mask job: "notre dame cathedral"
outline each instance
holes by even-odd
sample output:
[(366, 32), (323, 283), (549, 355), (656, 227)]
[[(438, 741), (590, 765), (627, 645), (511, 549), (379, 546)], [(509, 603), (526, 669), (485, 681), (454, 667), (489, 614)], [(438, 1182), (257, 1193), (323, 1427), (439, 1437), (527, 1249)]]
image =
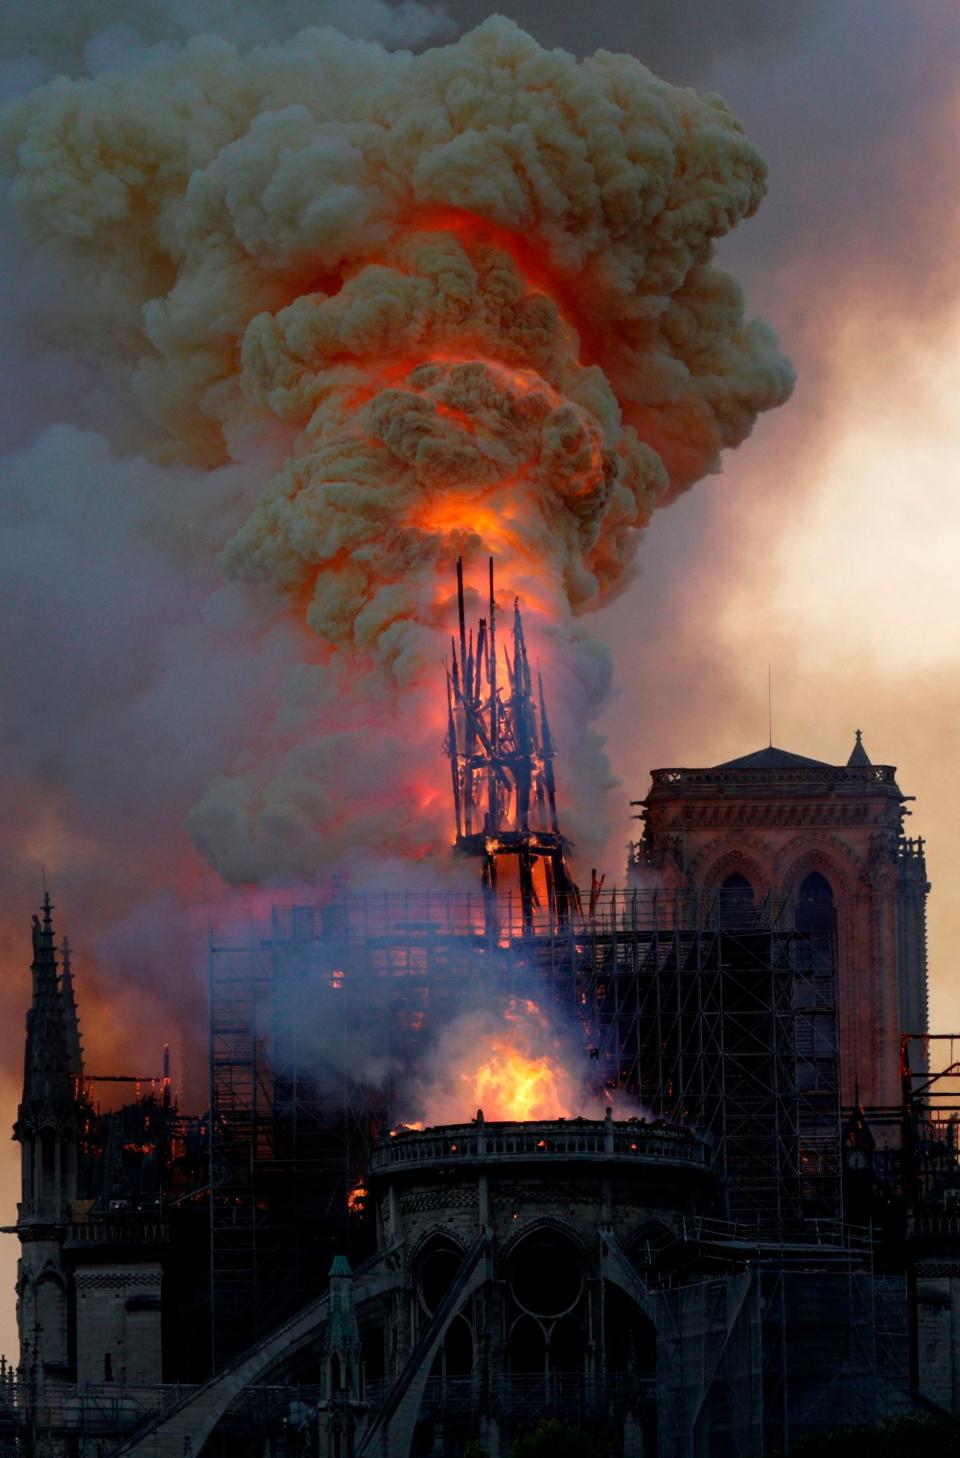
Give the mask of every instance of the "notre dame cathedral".
[(894, 766), (872, 764), (859, 731), (846, 764), (837, 767), (771, 746), (709, 769), (657, 769), (642, 809), (645, 829), (642, 841), (631, 850), (631, 874), (635, 881), (654, 871), (667, 892), (689, 887), (758, 899), (777, 889), (785, 892), (803, 922), (835, 931), (837, 942), (839, 1018), (844, 1103), (887, 1106), (900, 1104), (899, 1035), (927, 1032), (926, 898), (929, 891), (922, 839), (904, 833), (909, 797), (900, 790)]
[[(49, 896), (35, 921), (23, 1091), (13, 1133), (22, 1151), (18, 1286), (19, 1372), (0, 1380), (0, 1421), (19, 1448), (79, 1458), (288, 1455), (292, 1458), (506, 1457), (517, 1437), (547, 1418), (600, 1433), (612, 1458), (753, 1458), (811, 1432), (934, 1408), (960, 1413), (960, 1173), (953, 1115), (928, 1099), (936, 1042), (927, 1033), (924, 842), (904, 832), (908, 802), (892, 766), (872, 764), (859, 732), (846, 764), (832, 765), (770, 746), (719, 766), (654, 770), (623, 887), (536, 906), (528, 895), (515, 925), (496, 894), (363, 895), (337, 888), (315, 906), (282, 907), (249, 946), (210, 950), (210, 1105), (185, 1115), (163, 1076), (121, 1108), (100, 1112), (84, 1068), (75, 974), (66, 943), (57, 948)], [(481, 1109), (458, 1126), (396, 1127), (390, 1097), (430, 1063), (438, 1031), (472, 977), (537, 993), (582, 1034), (584, 1076), (609, 1103), (605, 1117), (489, 1122)], [(388, 1009), (388, 1088), (309, 1066), (305, 988), (313, 1018), (348, 1040)]]

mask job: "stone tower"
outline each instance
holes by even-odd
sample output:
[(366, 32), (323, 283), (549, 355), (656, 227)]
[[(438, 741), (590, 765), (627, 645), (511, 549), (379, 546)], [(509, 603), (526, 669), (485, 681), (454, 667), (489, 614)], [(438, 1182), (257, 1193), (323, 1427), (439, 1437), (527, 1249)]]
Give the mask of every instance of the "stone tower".
[(63, 1245), (69, 1231), (72, 1202), (77, 1199), (79, 1150), (85, 1114), (81, 1093), (82, 1059), (67, 944), (62, 978), (57, 964), (49, 894), (44, 895), (41, 918), (33, 917), (32, 1004), (27, 1014), (24, 1084), (13, 1137), (22, 1145), (22, 1198), (18, 1208), (17, 1232), (22, 1246), (18, 1272), (18, 1318), (22, 1375), (41, 1387), (47, 1379), (66, 1376), (72, 1364), (68, 1292), (69, 1278), (63, 1260)]
[(841, 1067), (844, 1105), (853, 1106), (857, 1085), (865, 1108), (899, 1104), (899, 1039), (901, 1032), (924, 1033), (927, 1027), (927, 992), (925, 904), (928, 890), (922, 840), (904, 836), (907, 797), (899, 790), (894, 766), (872, 764), (858, 729), (853, 749), (845, 765), (835, 766), (770, 746), (713, 768), (668, 768), (653, 770), (650, 792), (642, 804), (643, 840), (631, 849), (629, 878), (633, 885), (658, 884), (668, 891), (694, 891), (709, 897), (723, 889), (760, 900), (782, 893), (786, 899), (778, 914), (794, 915), (798, 927), (837, 930)]

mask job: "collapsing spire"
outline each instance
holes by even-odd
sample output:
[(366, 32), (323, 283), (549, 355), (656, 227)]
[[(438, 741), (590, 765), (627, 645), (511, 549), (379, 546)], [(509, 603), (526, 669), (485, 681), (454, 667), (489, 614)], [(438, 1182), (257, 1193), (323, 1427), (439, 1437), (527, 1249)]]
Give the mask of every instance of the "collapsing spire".
[(534, 909), (542, 904), (535, 869), (538, 863), (551, 916), (565, 922), (578, 896), (565, 861), (570, 846), (559, 830), (553, 760), (555, 755), (543, 689), (542, 675), (538, 672), (539, 707), (535, 700), (519, 602), (515, 600), (511, 650), (502, 649), (507, 696), (498, 685), (493, 559), (489, 560), (489, 616), (479, 621), (476, 636), (466, 631), (462, 558), (457, 564), (459, 643), (451, 639), (451, 665), (447, 672), (448, 722), (446, 750), (450, 760), (458, 853), (483, 858), (483, 887), (492, 892), (498, 883), (498, 860), (509, 855), (517, 858), (524, 926), (532, 926)]

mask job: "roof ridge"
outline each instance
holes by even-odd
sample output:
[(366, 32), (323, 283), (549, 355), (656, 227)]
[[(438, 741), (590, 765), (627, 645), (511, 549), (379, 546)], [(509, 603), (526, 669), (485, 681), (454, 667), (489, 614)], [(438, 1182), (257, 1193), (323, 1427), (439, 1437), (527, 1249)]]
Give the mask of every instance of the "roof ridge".
[(827, 762), (781, 749), (772, 745), (768, 745), (759, 750), (713, 766), (714, 769), (735, 769), (744, 768), (771, 769), (792, 767), (836, 768)]

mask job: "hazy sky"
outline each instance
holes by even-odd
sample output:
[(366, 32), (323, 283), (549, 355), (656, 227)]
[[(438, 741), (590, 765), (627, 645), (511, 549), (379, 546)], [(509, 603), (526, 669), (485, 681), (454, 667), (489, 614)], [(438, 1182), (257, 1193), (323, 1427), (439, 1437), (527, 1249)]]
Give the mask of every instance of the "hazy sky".
[[(501, 7), (547, 43), (577, 50), (628, 49), (672, 81), (720, 91), (770, 162), (770, 193), (758, 215), (724, 244), (721, 257), (742, 280), (751, 308), (771, 321), (799, 371), (796, 393), (714, 477), (653, 519), (638, 581), (592, 623), (613, 649), (619, 694), (603, 725), (623, 788), (623, 812), (607, 853), (608, 884), (619, 878), (631, 826), (627, 801), (644, 793), (650, 766), (714, 764), (766, 742), (768, 662), (773, 667), (774, 742), (800, 753), (844, 763), (859, 726), (873, 761), (897, 765), (901, 788), (917, 797), (909, 828), (928, 837), (932, 1024), (941, 1030), (960, 1026), (960, 994), (951, 959), (960, 937), (960, 811), (955, 741), (960, 706), (957, 598), (960, 461), (960, 280), (957, 275), (960, 18), (954, 0), (770, 0), (529, 3)], [(74, 943), (90, 1063), (122, 1060), (169, 1037), (185, 984), (195, 990), (188, 1014), (202, 1028), (206, 872), (189, 860), (176, 884), (163, 883), (167, 842), (179, 829), (198, 774), (212, 772), (203, 738), (217, 688), (206, 682), (192, 621), (213, 580), (195, 571), (171, 582), (169, 549), (142, 520), (155, 469), (140, 460), (108, 460), (95, 439), (47, 438), (39, 455), (31, 443), (51, 424), (109, 430), (123, 447), (119, 384), (62, 339), (56, 356), (31, 349), (29, 315), (58, 287), (2, 233), (8, 284), (1, 294), (5, 407), (0, 417), (0, 444), (11, 450), (0, 483), (3, 690), (0, 729), (0, 947), (7, 970), (2, 994), (5, 1119), (13, 1121), (29, 980), (29, 920), (44, 862)], [(29, 6), (8, 22), (0, 88), (13, 95), (64, 66), (76, 74), (189, 35), (196, 6), (88, 2)], [(399, 6), (386, 20), (414, 39), (441, 38), (484, 17), (482, 4), (455, 0), (445, 7)], [(116, 560), (117, 522), (89, 483), (116, 471), (140, 545), (132, 561)], [(323, 10), (362, 35), (384, 33), (383, 6), (345, 0)], [(216, 536), (246, 482), (223, 477), (197, 530)], [(131, 685), (111, 678), (111, 662), (142, 665), (135, 714), (113, 712)], [(262, 675), (283, 661), (282, 630), (261, 644)], [(16, 1195), (13, 1145), (0, 1168), (10, 1220)], [(323, 7), (285, 0), (292, 30)], [(1, 1253), (0, 1282), (12, 1286), (13, 1238)], [(242, 40), (258, 40), (258, 7), (250, 7)], [(0, 1349), (16, 1351), (7, 1307)], [(191, 769), (180, 769), (183, 742), (190, 742)], [(194, 967), (186, 983), (165, 970)], [(181, 1063), (192, 1050), (175, 1038)]]

